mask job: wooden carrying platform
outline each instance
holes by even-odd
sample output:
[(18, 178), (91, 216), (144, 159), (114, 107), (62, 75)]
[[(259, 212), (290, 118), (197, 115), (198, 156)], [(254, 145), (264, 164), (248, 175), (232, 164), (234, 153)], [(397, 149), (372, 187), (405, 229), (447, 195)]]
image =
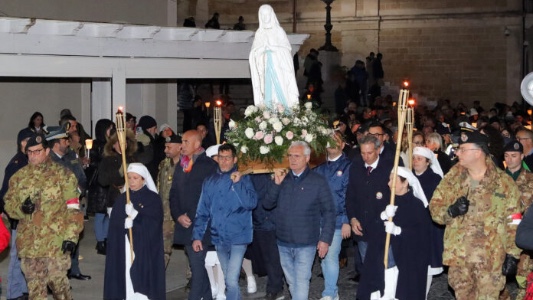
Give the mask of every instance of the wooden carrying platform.
[[(274, 162), (273, 164), (269, 164), (262, 162), (258, 160), (249, 162), (245, 164), (239, 163), (239, 171), (244, 174), (256, 174), (273, 173), (275, 169), (289, 169), (289, 162), (287, 157), (284, 157), (281, 163), (279, 162)], [(311, 169), (317, 166), (326, 161), (326, 154), (318, 155), (320, 156), (315, 155), (313, 150), (310, 160), (309, 165)]]

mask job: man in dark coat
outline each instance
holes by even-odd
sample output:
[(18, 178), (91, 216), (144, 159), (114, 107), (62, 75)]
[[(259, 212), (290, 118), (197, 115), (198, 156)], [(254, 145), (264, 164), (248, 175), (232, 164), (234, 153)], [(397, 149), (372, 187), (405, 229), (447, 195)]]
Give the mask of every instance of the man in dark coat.
[(308, 299), (309, 285), (312, 265), (317, 251), (320, 258), (325, 257), (332, 242), (335, 229), (335, 205), (331, 191), (325, 178), (316, 172), (311, 172), (308, 166), (311, 151), (306, 142), (293, 142), (290, 147), (288, 153), (290, 168), (289, 174), (279, 170), (275, 171), (275, 185), (269, 190), (263, 206), (266, 210), (276, 208), (275, 216), (276, 220), (276, 234), (281, 264), (293, 299), (298, 300)]
[[(347, 215), (356, 238), (363, 263), (360, 282), (357, 293), (358, 299), (369, 299), (372, 292), (382, 289), (384, 285), (383, 273), (368, 267), (367, 261), (373, 260), (377, 254), (369, 247), (378, 245), (383, 233), (383, 223), (379, 216), (390, 200), (390, 189), (387, 185), (394, 161), (380, 155), (381, 143), (377, 136), (368, 134), (360, 140), (360, 151), (362, 159), (355, 159), (350, 169), (349, 183), (346, 194), (346, 205)], [(389, 268), (395, 265), (393, 258), (389, 255)]]
[(197, 206), (200, 198), (203, 181), (217, 170), (217, 165), (213, 160), (206, 156), (205, 152), (201, 145), (202, 138), (198, 131), (194, 130), (189, 130), (183, 134), (180, 166), (176, 166), (169, 195), (170, 207), (172, 216), (176, 223), (174, 238), (174, 244), (185, 245), (185, 250), (188, 256), (192, 275), (191, 280), (191, 288), (188, 299), (193, 300), (201, 299), (208, 300), (212, 299), (210, 284), (207, 272), (204, 266), (206, 253), (210, 243), (210, 230), (206, 230), (206, 233), (203, 239), (203, 251), (195, 252), (192, 247), (192, 224), (196, 215)]

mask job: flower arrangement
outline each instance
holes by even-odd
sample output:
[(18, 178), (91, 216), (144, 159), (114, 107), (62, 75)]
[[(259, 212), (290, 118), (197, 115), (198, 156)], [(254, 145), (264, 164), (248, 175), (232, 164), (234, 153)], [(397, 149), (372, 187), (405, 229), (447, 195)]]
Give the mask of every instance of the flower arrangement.
[(271, 166), (276, 163), (281, 163), (287, 152), (290, 145), (293, 141), (304, 141), (308, 143), (317, 156), (325, 152), (328, 143), (334, 143), (332, 136), (333, 131), (328, 126), (327, 119), (313, 111), (311, 102), (307, 102), (303, 107), (296, 106), (289, 112), (280, 104), (273, 109), (251, 105), (246, 108), (244, 115), (244, 119), (237, 123), (232, 120), (229, 123), (229, 130), (225, 134), (228, 142), (233, 144), (240, 153), (240, 162), (245, 164), (251, 161), (259, 161)]

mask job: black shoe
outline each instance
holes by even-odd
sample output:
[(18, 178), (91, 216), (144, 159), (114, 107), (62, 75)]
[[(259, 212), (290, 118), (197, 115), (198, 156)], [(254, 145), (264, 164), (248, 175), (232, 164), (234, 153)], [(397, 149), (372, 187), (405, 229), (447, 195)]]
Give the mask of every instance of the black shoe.
[(264, 299), (267, 300), (281, 300), (285, 299), (285, 297), (283, 293), (283, 290), (280, 291), (276, 293), (267, 293)]
[(106, 241), (98, 241), (95, 248), (97, 250), (97, 254), (106, 255)]
[(85, 280), (91, 280), (91, 276), (87, 275), (84, 275), (80, 273), (78, 274), (69, 274), (66, 276), (70, 279)]

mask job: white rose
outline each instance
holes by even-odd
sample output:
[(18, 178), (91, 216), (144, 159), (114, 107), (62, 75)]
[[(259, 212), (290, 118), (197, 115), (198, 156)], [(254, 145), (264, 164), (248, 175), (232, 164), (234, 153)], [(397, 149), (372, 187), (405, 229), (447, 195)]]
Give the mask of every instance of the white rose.
[(304, 139), (307, 143), (311, 143), (313, 140), (313, 134), (307, 134), (304, 138)]
[(297, 126), (300, 125), (300, 119), (296, 117), (293, 119), (293, 124)]
[(280, 136), (276, 136), (274, 140), (275, 140), (276, 145), (281, 146), (283, 143), (283, 138)]
[(246, 108), (245, 113), (244, 113), (246, 117), (249, 116), (254, 113), (257, 109), (255, 106), (251, 105)]
[(269, 111), (264, 111), (263, 113), (263, 117), (264, 119), (268, 119), (272, 116), (271, 115)]
[(285, 117), (286, 118), (282, 118), (282, 121), (283, 125), (288, 125), (290, 123), (290, 119)]
[(309, 119), (305, 116), (304, 115), (301, 119), (302, 122), (304, 126), (308, 124), (307, 123), (309, 122)]
[(273, 124), (273, 128), (276, 132), (280, 132), (283, 128), (283, 126), (281, 122), (278, 122)]
[(260, 150), (259, 148), (261, 154), (265, 154), (269, 153), (270, 149), (268, 146), (260, 146)]
[(251, 139), (254, 135), (254, 130), (252, 128), (248, 128), (245, 130), (245, 134), (247, 138)]
[(235, 122), (234, 120), (230, 119), (230, 122), (228, 123), (229, 129), (231, 129), (235, 128), (236, 123)]
[(267, 121), (271, 124), (273, 124), (279, 122), (279, 119), (277, 117), (273, 117), (271, 118)]
[(304, 105), (307, 110), (311, 110), (312, 108), (312, 102), (306, 102)]
[(247, 153), (248, 149), (248, 147), (244, 146), (243, 145), (240, 149), (241, 153)]
[(259, 129), (261, 130), (265, 130), (267, 127), (267, 123), (266, 121), (262, 121), (259, 125)]

